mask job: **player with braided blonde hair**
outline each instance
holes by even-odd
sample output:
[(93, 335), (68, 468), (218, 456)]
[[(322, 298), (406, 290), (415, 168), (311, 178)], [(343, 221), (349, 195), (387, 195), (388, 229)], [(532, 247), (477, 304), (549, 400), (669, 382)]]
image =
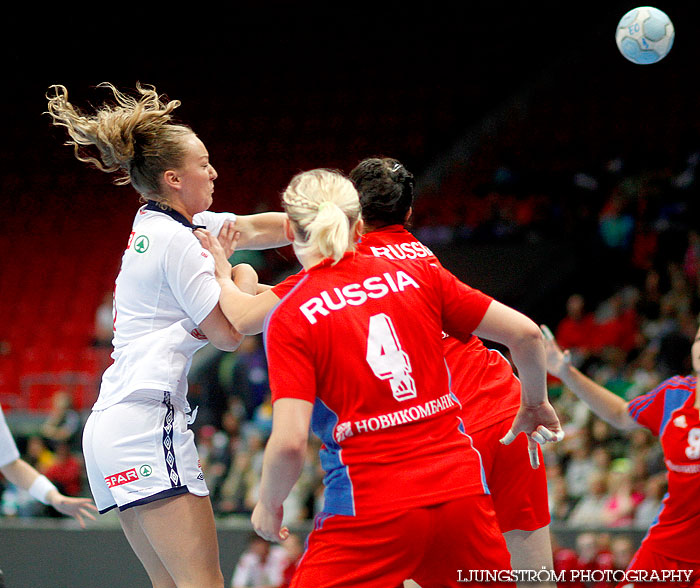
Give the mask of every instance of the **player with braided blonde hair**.
[(336, 264), (355, 240), (349, 228), (356, 223), (360, 216), (360, 207), (356, 191), (350, 182), (340, 174), (325, 170), (311, 170), (305, 174), (295, 175), (283, 195), (282, 200), (289, 216), (294, 218), (298, 229), (299, 236), (295, 236), (294, 247), (299, 256), (320, 255), (324, 258), (332, 258)]
[[(90, 487), (100, 513), (118, 507), (121, 526), (155, 588), (223, 588), (224, 580), (220, 569), (215, 521), (190, 425), (193, 419), (187, 400), (187, 375), (194, 353), (208, 342), (223, 350), (235, 350), (243, 338), (224, 316), (218, 304), (220, 289), (215, 278), (213, 261), (192, 233), (197, 226), (205, 226), (228, 245), (237, 240), (240, 248), (259, 249), (287, 244), (281, 212), (245, 216), (209, 212), (217, 175), (203, 141), (187, 126), (173, 120), (179, 101), (162, 99), (153, 87), (137, 85), (135, 97), (128, 96), (109, 84), (99, 85), (110, 92), (112, 99), (86, 115), (69, 102), (66, 87), (53, 85), (48, 96), (48, 112), (54, 125), (65, 128), (77, 159), (117, 176), (116, 184), (131, 184), (145, 204), (136, 213), (114, 289), (114, 362), (103, 375), (100, 392), (84, 430), (83, 449)], [(238, 268), (235, 282), (244, 290), (254, 294), (257, 278), (252, 268)]]

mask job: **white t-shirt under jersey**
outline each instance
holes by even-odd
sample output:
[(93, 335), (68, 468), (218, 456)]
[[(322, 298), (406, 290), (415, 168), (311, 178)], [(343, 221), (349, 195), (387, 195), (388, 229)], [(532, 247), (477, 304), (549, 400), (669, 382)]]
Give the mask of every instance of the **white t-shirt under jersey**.
[(6, 422), (1, 405), (0, 407), (0, 467), (3, 467), (17, 460), (20, 456), (17, 446)]
[(194, 353), (206, 344), (207, 340), (197, 326), (216, 307), (221, 289), (215, 279), (213, 259), (192, 233), (194, 225), (203, 225), (214, 235), (218, 235), (225, 220), (235, 220), (235, 214), (205, 212), (195, 215), (191, 224), (181, 215), (172, 210), (162, 211), (150, 203), (141, 208), (136, 215), (127, 247), (123, 255), (120, 272), (116, 280), (114, 299), (114, 362), (104, 373), (98, 399), (92, 409), (100, 410), (116, 404), (136, 390), (150, 390), (162, 400), (162, 391), (170, 392), (173, 405), (187, 411), (187, 375)]

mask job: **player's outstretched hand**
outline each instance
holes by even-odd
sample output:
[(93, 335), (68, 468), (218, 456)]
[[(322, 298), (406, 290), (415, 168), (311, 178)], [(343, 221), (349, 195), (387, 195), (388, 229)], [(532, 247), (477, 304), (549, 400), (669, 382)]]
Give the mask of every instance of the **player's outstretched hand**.
[(534, 469), (539, 468), (539, 459), (537, 444), (542, 444), (561, 441), (564, 437), (564, 432), (554, 409), (549, 402), (546, 401), (538, 405), (532, 406), (521, 406), (508, 433), (499, 441), (507, 446), (521, 433), (526, 433), (528, 440), (528, 451), (531, 464)]
[(224, 223), (217, 238), (224, 251), (224, 254), (228, 260), (235, 251), (241, 236), (241, 233), (235, 229), (235, 221), (226, 220)]
[(251, 519), (255, 532), (264, 539), (273, 542), (278, 542), (286, 540), (290, 533), (288, 527), (282, 527), (283, 511), (281, 506), (277, 512), (270, 511), (260, 502), (258, 502), (253, 511)]
[[(232, 267), (228, 260), (228, 256), (219, 239), (215, 238), (210, 232), (205, 229), (195, 229), (194, 234), (200, 242), (203, 248), (207, 249), (213, 256), (215, 263), (215, 271), (217, 279), (231, 279), (231, 271)], [(235, 246), (241, 233), (236, 232), (229, 246), (235, 250)], [(230, 235), (230, 226), (229, 229), (222, 228), (222, 232), (226, 231), (226, 235)]]
[(539, 326), (544, 336), (544, 341), (546, 356), (547, 371), (556, 377), (561, 378), (566, 369), (571, 362), (571, 353), (567, 350), (563, 351), (557, 343), (550, 329), (545, 325)]
[(74, 517), (79, 523), (82, 528), (85, 528), (85, 517), (95, 521), (94, 513), (99, 512), (91, 499), (87, 498), (78, 498), (65, 496), (54, 490), (48, 497), (50, 503), (55, 509), (63, 514)]

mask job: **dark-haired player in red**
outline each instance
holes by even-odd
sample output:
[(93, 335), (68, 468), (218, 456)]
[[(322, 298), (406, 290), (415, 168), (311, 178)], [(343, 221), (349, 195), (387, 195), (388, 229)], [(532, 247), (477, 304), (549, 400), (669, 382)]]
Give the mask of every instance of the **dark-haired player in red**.
[[(697, 375), (700, 368), (700, 329), (691, 348), (694, 375), (673, 377), (663, 382), (652, 391), (627, 402), (589, 378), (572, 365), (570, 353), (560, 349), (549, 329), (543, 326), (546, 342), (548, 372), (562, 380), (567, 387), (589, 406), (596, 415), (616, 428), (628, 430), (641, 426), (647, 428), (660, 439), (668, 473), (668, 489), (660, 510), (628, 568), (628, 585), (649, 587), (663, 585), (679, 587), (700, 586), (700, 449), (700, 398)], [(660, 576), (665, 582), (653, 582)], [(651, 577), (651, 572), (657, 572), (657, 578)]]

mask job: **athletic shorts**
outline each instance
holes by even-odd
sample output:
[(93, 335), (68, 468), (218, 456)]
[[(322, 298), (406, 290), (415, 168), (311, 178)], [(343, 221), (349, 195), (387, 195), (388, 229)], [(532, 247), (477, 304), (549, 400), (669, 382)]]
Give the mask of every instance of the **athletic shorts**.
[[(423, 588), (464, 587), (465, 583), (460, 582), (460, 572), (475, 569), (510, 570), (510, 557), (503, 537), (497, 525), (490, 496), (477, 494), (438, 505), (370, 517), (357, 517), (320, 513), (315, 520), (314, 527), (307, 540), (307, 548), (298, 566), (290, 588), (399, 588), (405, 579), (412, 579)], [(489, 582), (488, 586), (495, 588), (499, 583)]]
[(103, 513), (118, 506), (120, 510), (189, 492), (203, 497), (209, 494), (200, 465), (193, 432), (188, 429), (187, 415), (171, 406), (169, 393), (164, 392), (162, 402), (134, 394), (120, 403), (102, 410), (93, 411), (86, 422), (83, 435), (83, 450), (88, 480), (97, 508)]
[(520, 433), (510, 445), (503, 445), (499, 441), (509, 430), (513, 420), (509, 418), (473, 433), (469, 433), (475, 447), (480, 453), (488, 487), (491, 493), (496, 513), (502, 532), (514, 530), (533, 531), (544, 527), (550, 523), (546, 474), (541, 450), (538, 445), (540, 467), (533, 470), (529, 460), (526, 435)]
[[(626, 581), (620, 582), (617, 588), (655, 588), (659, 587), (672, 588), (700, 587), (700, 563), (681, 561), (648, 549), (643, 544), (635, 554), (627, 569)], [(669, 582), (652, 582), (649, 576), (643, 576), (654, 571), (659, 574), (666, 572)], [(688, 579), (686, 573), (692, 570)], [(675, 577), (669, 575), (675, 571)]]

